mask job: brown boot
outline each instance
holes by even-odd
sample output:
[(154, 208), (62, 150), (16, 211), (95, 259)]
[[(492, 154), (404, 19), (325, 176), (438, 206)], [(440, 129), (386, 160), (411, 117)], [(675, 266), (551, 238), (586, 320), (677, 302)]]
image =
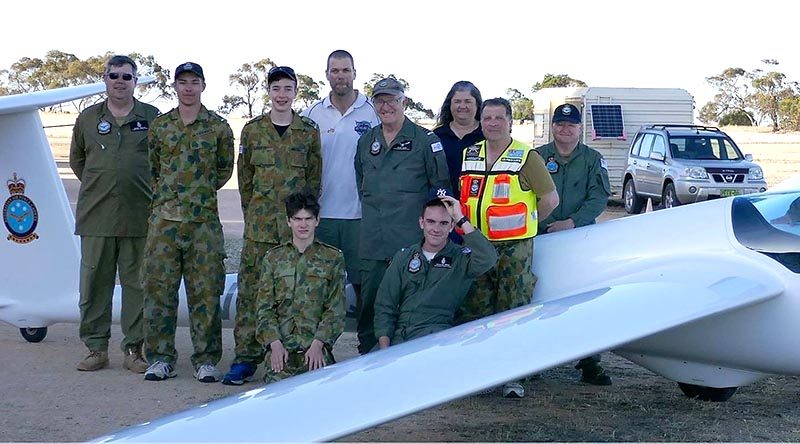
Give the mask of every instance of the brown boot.
[(135, 373), (145, 373), (149, 366), (147, 360), (143, 357), (141, 345), (135, 347), (126, 349), (123, 367)]
[(78, 363), (77, 368), (80, 371), (94, 371), (99, 370), (108, 366), (109, 362), (108, 355), (107, 351), (94, 351), (90, 350), (88, 356)]

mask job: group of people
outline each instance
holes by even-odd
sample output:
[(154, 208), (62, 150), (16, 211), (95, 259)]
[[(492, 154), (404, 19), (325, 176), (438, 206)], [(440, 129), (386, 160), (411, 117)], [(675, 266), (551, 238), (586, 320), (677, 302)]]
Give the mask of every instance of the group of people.
[[(292, 67), (276, 66), (266, 76), (271, 109), (243, 126), (236, 163), (232, 129), (222, 117), (204, 107), (200, 97), (206, 85), (202, 66), (189, 62), (177, 66), (173, 79), (179, 105), (165, 115), (132, 97), (137, 79), (137, 63), (123, 55), (109, 58), (104, 75), (108, 98), (80, 113), (73, 130), (69, 162), (80, 182), (75, 233), (81, 237), (80, 336), (90, 353), (76, 366), (84, 372), (108, 367), (112, 296), (117, 272), (121, 283), (124, 367), (154, 382), (174, 377), (177, 354), (174, 346), (180, 282), (185, 283), (193, 347), (192, 362), (198, 381), (238, 385), (252, 380), (260, 363), (265, 363), (265, 381), (274, 381), (333, 363), (332, 347), (344, 329), (346, 279), (356, 291), (358, 351), (364, 354), (529, 303), (537, 277), (531, 272), (534, 236), (595, 223), (610, 194), (607, 167), (600, 153), (580, 143), (581, 110), (569, 103), (556, 108), (552, 122), (553, 142), (535, 149), (511, 137), (512, 113), (510, 102), (501, 98), (485, 100), (472, 82), (456, 81), (444, 100), (435, 129), (430, 131), (407, 118), (404, 86), (392, 77), (377, 81), (369, 98), (352, 87), (357, 73), (351, 53), (336, 49), (327, 58), (326, 76), (332, 92), (299, 114), (292, 110), (299, 80)], [(224, 293), (224, 243), (217, 205), (217, 192), (231, 177), (236, 164), (245, 227), (239, 270), (234, 334), (236, 354), (226, 375), (217, 368), (222, 355), (220, 294)], [(606, 385), (612, 383), (594, 356), (578, 362), (584, 382)], [(502, 388), (505, 397), (524, 397), (523, 385), (513, 381)]]

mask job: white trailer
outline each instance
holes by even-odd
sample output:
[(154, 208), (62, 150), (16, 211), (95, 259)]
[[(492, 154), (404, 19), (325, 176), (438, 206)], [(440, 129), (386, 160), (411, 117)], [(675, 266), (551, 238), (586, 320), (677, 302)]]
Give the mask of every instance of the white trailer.
[(607, 161), (613, 199), (621, 198), (622, 185), (621, 180), (627, 164), (627, 152), (631, 141), (641, 126), (653, 124), (692, 124), (694, 120), (694, 99), (686, 90), (675, 88), (620, 88), (598, 87), (567, 87), (565, 88), (546, 88), (534, 93), (532, 100), (534, 104), (534, 133), (533, 146), (537, 147), (552, 141), (551, 126), (552, 115), (556, 107), (565, 103), (570, 103), (582, 109), (583, 129), (581, 137), (582, 142), (599, 151)]

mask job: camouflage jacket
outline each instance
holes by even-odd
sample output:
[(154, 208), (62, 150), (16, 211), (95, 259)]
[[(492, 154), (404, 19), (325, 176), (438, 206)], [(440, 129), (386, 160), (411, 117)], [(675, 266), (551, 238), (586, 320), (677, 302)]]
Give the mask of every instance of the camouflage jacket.
[(148, 137), (150, 149), (149, 155), (152, 178), (153, 199), (152, 208), (153, 214), (167, 220), (190, 222), (202, 222), (218, 218), (217, 191), (231, 178), (234, 161), (234, 139), (232, 131), (226, 120), (202, 106), (196, 120), (188, 125), (184, 125), (177, 108), (155, 119), (151, 126)]
[(275, 339), (280, 339), (288, 351), (301, 351), (309, 348), (313, 339), (318, 339), (331, 348), (344, 330), (345, 314), (345, 269), (343, 254), (337, 249), (316, 240), (302, 253), (289, 241), (268, 251), (263, 260), (261, 279), (257, 296), (257, 338), (266, 349)]
[(107, 101), (88, 107), (76, 118), (70, 149), (70, 166), (81, 183), (77, 204), (75, 235), (126, 237), (144, 237), (147, 233), (147, 220), (152, 195), (150, 170), (148, 166), (148, 152), (147, 135), (150, 124), (160, 113), (156, 107), (134, 100), (134, 108), (120, 125), (107, 106)]
[(291, 231), (286, 223), (284, 199), (290, 194), (306, 187), (318, 195), (321, 181), (321, 160), (320, 135), (317, 126), (311, 119), (294, 114), (292, 122), (281, 137), (278, 133), (268, 115), (259, 116), (247, 123), (242, 130), (240, 142), (240, 151), (237, 168), (239, 189), (245, 225), (244, 238), (262, 242), (279, 243), (292, 239)]
[(374, 321), (375, 337), (388, 336), (393, 345), (451, 327), (455, 313), (460, 306), (475, 279), (495, 266), (498, 256), (494, 246), (478, 229), (464, 236), (464, 246), (450, 242), (429, 261), (424, 256), (420, 242), (396, 252), (384, 276), (376, 296)]
[(386, 142), (383, 132), (383, 125), (376, 126), (360, 137), (354, 162), (356, 173), (356, 182), (362, 202), (362, 227), (360, 241), (360, 255), (363, 259), (388, 260), (401, 248), (418, 241), (423, 236), (417, 219), (432, 187), (448, 187), (450, 181), (446, 158), (438, 137), (426, 129), (405, 118), (402, 128), (393, 141)]

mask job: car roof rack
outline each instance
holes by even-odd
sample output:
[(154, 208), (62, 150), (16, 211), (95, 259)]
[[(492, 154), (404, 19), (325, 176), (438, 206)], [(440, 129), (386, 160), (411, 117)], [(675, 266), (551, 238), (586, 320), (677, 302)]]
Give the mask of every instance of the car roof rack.
[(673, 129), (684, 128), (697, 131), (712, 131), (720, 133), (724, 133), (725, 132), (715, 126), (694, 125), (682, 124), (666, 123), (668, 124), (658, 124), (648, 125), (644, 128), (651, 129), (657, 129), (664, 130), (669, 132), (669, 129)]

